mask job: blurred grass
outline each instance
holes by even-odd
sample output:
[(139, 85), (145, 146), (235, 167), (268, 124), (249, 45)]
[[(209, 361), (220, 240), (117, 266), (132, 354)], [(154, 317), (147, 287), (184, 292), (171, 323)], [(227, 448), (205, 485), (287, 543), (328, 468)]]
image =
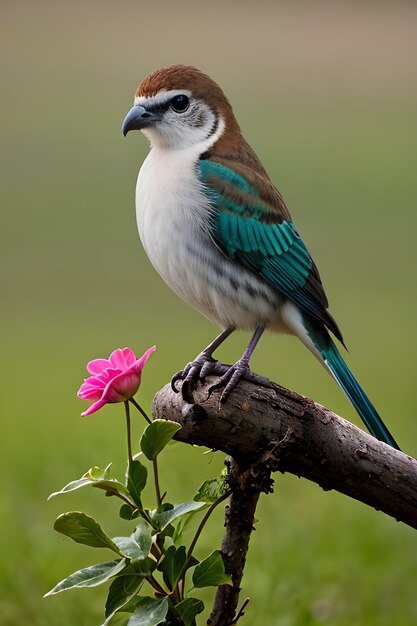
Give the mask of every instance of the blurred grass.
[[(415, 415), (416, 217), (415, 136), (415, 40), (416, 6), (412, 3), (212, 3), (208, 4), (123, 2), (27, 2), (3, 2), (0, 30), (2, 89), (1, 140), (2, 204), (1, 249), (2, 411), (1, 464), (3, 483), (0, 505), (2, 546), (0, 626), (84, 626), (100, 623), (105, 590), (75, 592), (44, 601), (40, 597), (60, 578), (98, 557), (52, 532), (55, 515), (72, 507), (96, 515), (110, 533), (124, 532), (126, 523), (115, 519), (116, 504), (95, 494), (75, 494), (46, 504), (46, 496), (93, 465), (114, 461), (115, 472), (123, 472), (124, 442), (121, 411), (111, 407), (85, 420), (77, 418), (83, 407), (75, 395), (88, 359), (128, 344), (140, 352), (156, 341), (158, 348), (143, 377), (142, 402), (149, 405), (156, 390), (211, 339), (217, 330), (175, 298), (155, 275), (137, 241), (133, 201), (136, 173), (148, 147), (140, 136), (121, 138), (120, 125), (139, 79), (158, 66), (181, 62), (198, 65), (221, 82), (231, 99), (243, 129), (285, 197), (296, 222), (320, 268), (334, 314), (343, 329), (351, 353), (347, 359), (406, 451), (417, 455)], [(340, 626), (411, 625), (417, 622), (417, 604), (414, 591), (417, 580), (415, 532), (357, 503), (288, 476), (276, 476), (276, 494), (262, 499), (245, 575), (243, 593), (252, 597), (246, 621), (267, 626), (309, 626), (323, 623)], [(359, 423), (342, 394), (307, 352), (291, 338), (275, 337), (263, 342), (254, 359), (254, 369), (311, 397)], [(202, 480), (219, 471), (223, 457), (172, 446), (160, 472), (173, 498), (187, 499)], [(200, 545), (201, 554), (220, 543), (222, 524), (220, 511)], [(221, 357), (231, 362), (241, 353), (247, 336), (237, 335), (221, 350)]]

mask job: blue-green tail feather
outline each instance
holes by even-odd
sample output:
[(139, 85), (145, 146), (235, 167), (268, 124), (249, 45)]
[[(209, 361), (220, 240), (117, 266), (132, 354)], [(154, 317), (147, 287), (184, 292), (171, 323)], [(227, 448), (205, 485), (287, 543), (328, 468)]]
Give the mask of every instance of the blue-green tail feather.
[(398, 445), (385, 425), (365, 393), (349, 369), (331, 338), (327, 335), (326, 347), (319, 350), (327, 366), (340, 386), (343, 390), (372, 435), (381, 441), (386, 443), (394, 448), (399, 449)]

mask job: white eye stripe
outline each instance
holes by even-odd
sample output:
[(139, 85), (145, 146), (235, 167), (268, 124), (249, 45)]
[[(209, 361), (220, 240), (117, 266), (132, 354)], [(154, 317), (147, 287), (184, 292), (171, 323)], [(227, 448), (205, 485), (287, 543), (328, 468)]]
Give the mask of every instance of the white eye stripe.
[(143, 106), (146, 104), (159, 105), (164, 104), (171, 100), (174, 96), (181, 95), (185, 95), (191, 98), (191, 92), (188, 90), (169, 90), (167, 91), (161, 91), (153, 96), (141, 96), (135, 97), (134, 101), (134, 105), (139, 105)]

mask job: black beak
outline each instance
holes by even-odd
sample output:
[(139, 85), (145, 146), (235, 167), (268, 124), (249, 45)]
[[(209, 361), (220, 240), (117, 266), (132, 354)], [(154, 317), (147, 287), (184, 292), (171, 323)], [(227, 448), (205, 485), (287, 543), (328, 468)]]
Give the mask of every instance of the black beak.
[(135, 105), (128, 113), (124, 120), (122, 127), (122, 132), (125, 137), (129, 131), (134, 130), (140, 130), (150, 125), (158, 119), (157, 115), (147, 110), (143, 106)]

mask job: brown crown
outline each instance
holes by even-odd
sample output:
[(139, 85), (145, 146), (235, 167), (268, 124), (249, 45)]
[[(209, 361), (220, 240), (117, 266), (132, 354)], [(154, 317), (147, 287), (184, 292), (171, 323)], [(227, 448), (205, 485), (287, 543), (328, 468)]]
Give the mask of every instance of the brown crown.
[(215, 110), (222, 114), (231, 123), (231, 117), (235, 121), (231, 106), (220, 86), (207, 75), (195, 67), (182, 65), (175, 65), (170, 67), (157, 70), (142, 80), (135, 93), (135, 97), (151, 97), (162, 91), (175, 90), (189, 90), (194, 96), (203, 100)]

